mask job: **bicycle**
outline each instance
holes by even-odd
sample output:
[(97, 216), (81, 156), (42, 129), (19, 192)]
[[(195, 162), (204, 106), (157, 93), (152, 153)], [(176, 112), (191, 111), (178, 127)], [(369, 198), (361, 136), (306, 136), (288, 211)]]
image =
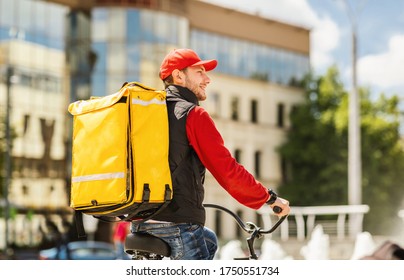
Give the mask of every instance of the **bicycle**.
[[(169, 257), (171, 253), (171, 249), (167, 243), (161, 239), (152, 235), (144, 233), (129, 233), (126, 238), (124, 247), (126, 253), (132, 256), (132, 260), (161, 260), (165, 257)], [(255, 251), (254, 244), (256, 240), (261, 238), (264, 234), (269, 234), (275, 231), (279, 226), (287, 217), (287, 215), (281, 217), (270, 229), (266, 230), (262, 229), (253, 223), (251, 222), (244, 222), (237, 214), (225, 207), (214, 204), (204, 204), (205, 207), (218, 209), (231, 215), (240, 227), (242, 229), (250, 235), (246, 239), (249, 252), (249, 257), (233, 258), (236, 260), (257, 260), (258, 256)], [(282, 210), (277, 207), (274, 207), (274, 212), (278, 213)]]

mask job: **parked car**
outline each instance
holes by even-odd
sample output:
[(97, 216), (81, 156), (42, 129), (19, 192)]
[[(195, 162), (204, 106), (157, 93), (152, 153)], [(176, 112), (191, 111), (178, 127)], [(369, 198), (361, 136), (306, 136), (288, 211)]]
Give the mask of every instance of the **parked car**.
[(48, 249), (42, 250), (39, 253), (39, 259), (44, 260), (96, 260), (113, 260), (118, 258), (114, 245), (105, 242), (95, 241), (76, 241), (65, 244), (67, 245), (62, 245), (58, 248), (56, 247)]

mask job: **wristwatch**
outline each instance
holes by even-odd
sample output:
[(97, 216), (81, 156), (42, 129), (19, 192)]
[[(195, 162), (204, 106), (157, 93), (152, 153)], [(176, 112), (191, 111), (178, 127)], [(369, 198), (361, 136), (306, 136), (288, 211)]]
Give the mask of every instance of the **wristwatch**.
[(275, 192), (271, 189), (268, 190), (268, 191), (270, 195), (270, 199), (266, 202), (266, 204), (271, 205), (276, 201), (277, 197), (278, 197), (276, 192)]

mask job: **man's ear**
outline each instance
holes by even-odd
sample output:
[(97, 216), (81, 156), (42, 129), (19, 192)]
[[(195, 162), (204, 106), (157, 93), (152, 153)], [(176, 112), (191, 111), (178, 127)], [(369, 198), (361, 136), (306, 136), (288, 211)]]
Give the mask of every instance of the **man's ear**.
[(184, 79), (184, 78), (180, 70), (176, 69), (172, 71), (172, 75), (174, 84), (178, 84), (181, 85), (183, 83)]

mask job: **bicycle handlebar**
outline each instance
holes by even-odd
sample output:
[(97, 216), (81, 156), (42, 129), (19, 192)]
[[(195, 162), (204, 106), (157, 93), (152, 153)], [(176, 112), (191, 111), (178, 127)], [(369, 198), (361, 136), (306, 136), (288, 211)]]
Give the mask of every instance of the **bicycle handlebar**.
[[(254, 247), (254, 243), (255, 239), (261, 238), (263, 234), (267, 234), (271, 233), (276, 230), (279, 226), (289, 215), (282, 216), (271, 228), (267, 230), (263, 230), (251, 222), (244, 223), (239, 216), (230, 210), (220, 205), (206, 203), (204, 206), (210, 208), (215, 208), (225, 212), (231, 215), (236, 221), (239, 226), (246, 232), (250, 234), (250, 238), (247, 238), (247, 242), (250, 254), (249, 259), (259, 259), (255, 252)], [(273, 209), (275, 213), (279, 213), (282, 209)], [(278, 208), (280, 207), (275, 206)]]
[(211, 208), (215, 208), (225, 212), (231, 215), (236, 221), (241, 228), (246, 232), (251, 234), (252, 233), (256, 230), (257, 230), (262, 234), (268, 234), (274, 232), (279, 226), (287, 217), (287, 215), (281, 217), (271, 228), (267, 230), (263, 230), (254, 224), (250, 222), (244, 223), (239, 216), (227, 208), (224, 207), (219, 205), (208, 203), (203, 205), (206, 207)]

